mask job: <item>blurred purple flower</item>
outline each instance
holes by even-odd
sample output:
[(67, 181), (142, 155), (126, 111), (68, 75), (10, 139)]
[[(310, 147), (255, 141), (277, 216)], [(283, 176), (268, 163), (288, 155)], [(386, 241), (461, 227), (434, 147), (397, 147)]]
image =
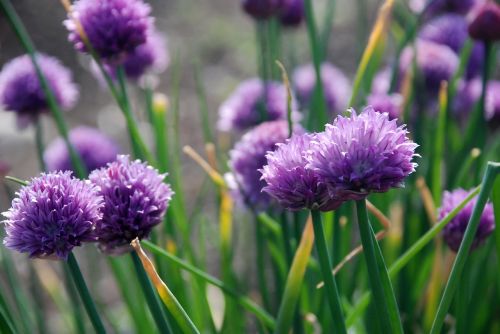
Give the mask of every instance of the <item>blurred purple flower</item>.
[(95, 51), (105, 62), (113, 64), (118, 64), (122, 62), (127, 54), (133, 52), (136, 47), (146, 42), (147, 37), (151, 29), (153, 20), (149, 15), (151, 10), (150, 6), (145, 3), (141, 0), (78, 0), (73, 5), (73, 9), (67, 20), (63, 21), (69, 32), (69, 40), (74, 44), (76, 49), (81, 52), (89, 52), (84, 42), (81, 38), (75, 19), (81, 24), (90, 44)]
[(260, 20), (264, 20), (269, 18), (273, 16), (278, 13), (279, 9), (280, 9), (282, 0), (241, 0), (241, 5), (244, 11), (248, 14), (255, 19)]
[(417, 156), (414, 151), (418, 145), (410, 140), (404, 125), (399, 127), (395, 120), (390, 121), (387, 114), (382, 114), (375, 111), (371, 107), (367, 107), (359, 116), (352, 108), (350, 117), (337, 116), (332, 124), (327, 124), (324, 132), (318, 134), (312, 144), (312, 149), (307, 153), (308, 167), (317, 173), (321, 182), (327, 183), (331, 197), (341, 201), (362, 199), (372, 192), (385, 192), (394, 187), (402, 187), (407, 176), (415, 171), (417, 164), (412, 161)]
[(468, 31), (471, 37), (474, 39), (482, 41), (488, 41), (492, 42), (500, 40), (500, 5), (492, 1), (486, 1), (486, 2), (476, 7), (470, 14)]
[[(443, 238), (450, 248), (455, 252), (457, 252), (459, 248), (470, 219), (474, 206), (477, 201), (477, 196), (467, 204), (443, 229)], [(488, 236), (492, 233), (495, 228), (493, 208), (492, 203), (487, 203), (481, 216), (477, 231), (472, 245), (471, 250), (476, 248), (483, 243)], [(461, 203), (471, 192), (460, 188), (451, 192), (445, 191), (443, 195), (441, 208), (438, 211), (438, 219), (441, 220)]]
[[(217, 125), (218, 129), (222, 131), (243, 131), (266, 121), (272, 121), (287, 118), (287, 92), (285, 86), (278, 82), (268, 82), (265, 86), (261, 80), (256, 78), (244, 81), (240, 83), (227, 100), (223, 102), (219, 109), (219, 119)], [(299, 121), (301, 116), (297, 110), (295, 100), (292, 96), (292, 117), (294, 121)]]
[(485, 99), (485, 116), (488, 122), (496, 129), (500, 124), (500, 81), (496, 81), (490, 80), (488, 83), (487, 93)]
[(466, 14), (475, 4), (479, 2), (478, 0), (418, 0), (410, 0), (409, 4), (411, 9), (415, 12), (420, 13), (425, 8), (426, 4), (429, 4), (425, 16), (433, 16), (444, 13), (450, 13)]
[[(462, 48), (468, 38), (467, 23), (464, 17), (457, 14), (447, 14), (434, 18), (423, 26), (419, 34), (421, 39), (448, 46), (459, 56)], [(484, 46), (480, 43), (474, 43), (467, 67), (467, 78), (471, 78), (477, 75), (482, 65), (484, 54)]]
[(95, 170), (90, 174), (89, 179), (100, 188), (100, 193), (104, 198), (103, 219), (95, 226), (100, 249), (107, 253), (114, 254), (120, 254), (131, 250), (130, 242), (136, 238), (142, 239), (148, 237), (153, 227), (162, 222), (164, 216), (173, 193), (169, 185), (164, 182), (166, 174), (159, 174), (157, 170), (139, 160), (131, 161), (128, 156), (118, 156), (116, 161), (109, 163), (107, 167)]
[(266, 155), (267, 163), (262, 170), (262, 178), (267, 184), (262, 190), (275, 198), (283, 208), (294, 210), (298, 210), (306, 208), (311, 209), (317, 209), (323, 211), (330, 211), (336, 209), (342, 202), (331, 198), (325, 184), (319, 181), (319, 177), (313, 170), (306, 168), (307, 161), (305, 155), (311, 148), (311, 142), (315, 135), (307, 134), (293, 136), (284, 143), (277, 144), (276, 150), (270, 152)]
[[(321, 66), (321, 76), (326, 103), (331, 116), (335, 115), (346, 108), (351, 90), (351, 86), (349, 81), (342, 71), (330, 63), (323, 63)], [(306, 106), (310, 103), (316, 82), (316, 77), (313, 65), (311, 64), (307, 64), (299, 67), (293, 72), (293, 83), (298, 99), (302, 106)]]
[(98, 188), (86, 181), (82, 181), (71, 176), (71, 171), (44, 174), (32, 179), (28, 185), (21, 188), (12, 202), (12, 208), (2, 214), (7, 218), (3, 221), (7, 233), (3, 243), (10, 249), (28, 253), (30, 257), (44, 257), (65, 259), (75, 246), (79, 246), (84, 242), (95, 241), (94, 230), (101, 217), (100, 209), (103, 205), (103, 198), (97, 194)]
[(304, 0), (282, 0), (282, 4), (280, 10), (279, 17), (280, 21), (284, 26), (289, 27), (294, 27), (299, 26), (302, 22), (304, 18)]
[[(69, 132), (69, 139), (77, 152), (81, 156), (86, 168), (89, 172), (95, 169), (106, 166), (106, 164), (115, 160), (120, 150), (117, 144), (110, 138), (98, 130), (94, 128), (84, 126), (80, 126), (73, 129)], [(59, 137), (52, 142), (46, 149), (44, 153), (44, 160), (49, 171), (68, 170), (74, 171), (66, 144), (63, 138)]]
[[(437, 95), (442, 81), (449, 81), (452, 76), (458, 67), (459, 59), (452, 49), (447, 46), (423, 40), (419, 40), (416, 44), (417, 54), (416, 60), (418, 69), (423, 78), (423, 82), (428, 93), (433, 96)], [(407, 71), (411, 68), (414, 52), (412, 48), (408, 47), (403, 50), (400, 60), (400, 73), (404, 76)]]
[(371, 88), (372, 94), (386, 94), (389, 92), (390, 88), (391, 80), (392, 76), (392, 72), (391, 68), (388, 66), (377, 72), (373, 79), (372, 87)]
[(390, 120), (397, 119), (402, 115), (403, 99), (402, 95), (395, 93), (391, 94), (372, 94), (367, 97), (367, 105), (371, 106), (375, 111), (382, 113), (387, 113)]
[[(13, 59), (4, 65), (0, 74), (0, 105), (7, 111), (17, 112), (17, 120), (19, 128), (24, 128), (37, 118), (39, 114), (49, 112), (49, 108), (47, 99), (29, 55), (24, 55)], [(37, 61), (59, 105), (65, 110), (69, 110), (75, 105), (79, 95), (78, 89), (74, 83), (71, 72), (60, 63), (56, 58), (41, 54), (37, 54)]]
[[(260, 171), (266, 163), (266, 154), (270, 151), (274, 150), (276, 144), (285, 142), (288, 137), (289, 132), (287, 122), (282, 120), (263, 123), (246, 133), (230, 152), (229, 166), (234, 176), (234, 180), (242, 194), (246, 204), (250, 205), (259, 209), (264, 209), (270, 205), (271, 200), (267, 193), (262, 192), (263, 187), (266, 186), (266, 182), (262, 180)], [(303, 133), (303, 129), (299, 126), (294, 127), (294, 133), (298, 134)]]

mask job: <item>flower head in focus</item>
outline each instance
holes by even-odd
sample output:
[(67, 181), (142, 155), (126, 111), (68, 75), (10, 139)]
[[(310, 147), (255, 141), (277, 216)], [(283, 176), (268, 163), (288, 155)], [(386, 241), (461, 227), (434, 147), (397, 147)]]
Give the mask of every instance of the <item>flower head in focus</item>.
[(298, 210), (306, 208), (311, 209), (316, 209), (324, 211), (330, 211), (336, 209), (342, 202), (331, 198), (326, 185), (320, 181), (318, 175), (312, 170), (306, 167), (307, 161), (305, 157), (306, 153), (311, 149), (311, 142), (315, 135), (307, 134), (293, 136), (284, 143), (277, 144), (277, 148), (266, 155), (267, 163), (262, 170), (262, 178), (267, 184), (262, 190), (275, 198), (282, 207), (292, 210)]
[(114, 64), (121, 63), (125, 58), (127, 54), (132, 52), (140, 45), (146, 42), (147, 38), (152, 26), (153, 19), (150, 16), (151, 7), (141, 0), (79, 0), (74, 3), (68, 18), (64, 23), (69, 32), (69, 39), (74, 45), (77, 50), (81, 52), (89, 52), (79, 30), (79, 26), (81, 26), (88, 41), (99, 57), (107, 63)]
[[(445, 241), (452, 250), (457, 252), (459, 248), (470, 219), (474, 207), (477, 200), (477, 196), (467, 204), (443, 229), (443, 237)], [(475, 249), (484, 242), (487, 237), (492, 233), (495, 228), (493, 208), (492, 203), (487, 203), (481, 216), (477, 231), (471, 249)], [(442, 205), (438, 212), (438, 219), (442, 219), (459, 205), (471, 192), (460, 188), (451, 192), (445, 191), (442, 200)]]
[(29, 185), (23, 187), (18, 191), (17, 196), (12, 202), (12, 207), (2, 214), (7, 218), (3, 221), (5, 225), (6, 235), (4, 243), (8, 248), (29, 254), (30, 257), (45, 257), (65, 259), (74, 247), (80, 246), (84, 242), (95, 241), (94, 228), (101, 218), (100, 210), (103, 205), (103, 200), (96, 187), (87, 181), (82, 181), (71, 176), (71, 171), (44, 174), (32, 179)]
[[(87, 171), (89, 171), (106, 166), (106, 164), (115, 160), (120, 150), (117, 144), (110, 138), (98, 130), (94, 128), (84, 126), (80, 126), (73, 129), (69, 132), (69, 140), (83, 161)], [(60, 171), (70, 170), (74, 171), (69, 153), (65, 141), (60, 137), (49, 144), (44, 153), (44, 160), (49, 171), (53, 171), (62, 170)]]
[(107, 253), (120, 254), (130, 250), (130, 242), (136, 238), (142, 239), (148, 237), (153, 227), (161, 223), (173, 194), (169, 185), (164, 182), (166, 174), (159, 174), (157, 170), (139, 160), (131, 161), (128, 156), (120, 155), (116, 161), (109, 163), (106, 167), (95, 170), (90, 174), (89, 179), (98, 186), (104, 199), (103, 218), (96, 226), (96, 234), (100, 249)]
[(332, 197), (339, 200), (359, 200), (365, 198), (370, 192), (385, 192), (394, 187), (401, 187), (406, 177), (415, 171), (416, 163), (412, 161), (416, 155), (415, 150), (418, 145), (408, 138), (408, 133), (404, 126), (398, 126), (395, 119), (390, 121), (387, 113), (377, 113), (372, 107), (368, 107), (358, 115), (352, 109), (350, 117), (338, 116), (331, 124), (327, 124), (324, 132), (317, 134), (316, 138), (312, 143), (312, 147), (307, 156), (308, 163), (307, 167), (317, 173), (321, 182), (326, 183)]
[[(50, 110), (47, 98), (38, 77), (34, 66), (29, 55), (24, 55), (13, 59), (4, 65), (0, 74), (0, 105), (7, 111), (15, 112), (17, 115), (17, 120), (19, 128), (24, 128), (37, 118), (41, 113), (45, 113)], [(38, 64), (57, 102), (63, 110), (70, 110), (75, 104), (79, 95), (78, 89), (74, 83), (71, 72), (60, 63), (56, 58), (41, 54), (36, 55)]]
[[(272, 121), (287, 118), (287, 91), (285, 86), (278, 82), (268, 82), (265, 84), (259, 79), (250, 79), (241, 83), (230, 96), (219, 108), (219, 119), (217, 125), (218, 129), (222, 131), (242, 131), (267, 121)], [(300, 120), (300, 115), (297, 111), (295, 99), (292, 96), (292, 117), (294, 121)]]
[[(330, 115), (334, 115), (345, 109), (348, 103), (348, 99), (351, 91), (351, 86), (349, 81), (340, 69), (329, 63), (323, 63), (321, 66), (321, 78), (322, 80), (324, 93)], [(293, 74), (293, 85), (299, 101), (301, 105), (306, 106), (310, 103), (316, 82), (316, 76), (314, 68), (312, 64), (307, 64), (297, 68)]]
[[(232, 172), (234, 183), (238, 185), (246, 204), (253, 206), (259, 209), (268, 207), (270, 204), (270, 196), (266, 193), (262, 192), (262, 188), (266, 186), (266, 182), (262, 180), (260, 171), (266, 163), (266, 154), (276, 148), (276, 144), (285, 142), (289, 133), (287, 121), (279, 120), (277, 121), (267, 122), (263, 123), (246, 133), (230, 152), (229, 166)], [(299, 126), (294, 127), (294, 133), (299, 134), (304, 130)]]

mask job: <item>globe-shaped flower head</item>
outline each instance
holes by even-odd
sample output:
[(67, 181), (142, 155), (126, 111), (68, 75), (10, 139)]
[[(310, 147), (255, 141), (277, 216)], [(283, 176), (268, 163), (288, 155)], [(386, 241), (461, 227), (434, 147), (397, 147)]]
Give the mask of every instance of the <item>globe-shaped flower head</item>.
[[(419, 40), (416, 44), (416, 61), (419, 73), (421, 73), (426, 90), (431, 96), (436, 96), (438, 93), (440, 85), (442, 81), (449, 81), (452, 76), (458, 67), (459, 63), (458, 57), (452, 49), (447, 46), (424, 40)], [(400, 70), (403, 75), (412, 67), (414, 51), (408, 47), (403, 50), (400, 60)]]
[[(28, 55), (23, 55), (12, 60), (4, 65), (0, 74), (0, 106), (7, 111), (16, 112), (17, 116), (18, 125), (21, 129), (27, 126), (41, 114), (49, 111), (48, 101), (31, 60)], [(38, 64), (48, 83), (54, 95), (56, 100), (63, 110), (70, 110), (75, 104), (79, 95), (78, 90), (73, 81), (71, 72), (66, 68), (55, 58), (42, 54), (37, 54), (37, 58)]]
[[(69, 139), (75, 149), (82, 159), (87, 171), (91, 171), (98, 168), (106, 166), (106, 164), (115, 160), (119, 152), (119, 147), (113, 140), (98, 130), (97, 129), (84, 126), (73, 128), (69, 133)], [(65, 141), (60, 137), (52, 142), (46, 149), (44, 153), (44, 160), (49, 171), (66, 170), (74, 170), (68, 150)]]
[(381, 113), (387, 113), (390, 119), (397, 119), (402, 115), (403, 103), (403, 99), (402, 95), (395, 93), (391, 94), (372, 94), (367, 97), (367, 104), (373, 107), (374, 110)]
[[(450, 48), (459, 56), (462, 48), (464, 45), (468, 37), (467, 26), (467, 21), (463, 16), (456, 14), (447, 14), (434, 18), (423, 26), (419, 33), (421, 39), (448, 46)], [(482, 64), (484, 51), (484, 47), (481, 43), (475, 42), (467, 66), (467, 78), (471, 78), (478, 74)]]
[(293, 136), (284, 143), (277, 144), (277, 150), (267, 153), (267, 163), (262, 170), (262, 178), (267, 184), (262, 190), (275, 198), (281, 206), (291, 210), (298, 210), (306, 208), (311, 209), (316, 209), (324, 211), (330, 211), (335, 209), (343, 202), (335, 200), (331, 197), (325, 184), (320, 181), (318, 176), (313, 170), (306, 168), (307, 162), (305, 155), (311, 148), (311, 142), (315, 135), (307, 134)]
[(417, 145), (409, 139), (404, 126), (398, 126), (395, 120), (389, 120), (388, 113), (379, 113), (368, 107), (358, 116), (353, 109), (349, 117), (338, 116), (332, 124), (327, 124), (325, 131), (317, 135), (307, 156), (308, 162), (307, 166), (317, 173), (321, 182), (326, 183), (332, 197), (341, 200), (359, 200), (365, 198), (370, 192), (384, 192), (393, 187), (403, 187), (405, 177), (415, 171), (416, 164), (412, 160), (416, 156), (415, 151)]
[[(287, 92), (285, 86), (278, 82), (267, 82), (265, 85), (261, 79), (249, 79), (241, 83), (230, 96), (219, 108), (219, 112), (218, 129), (222, 131), (243, 131), (266, 121), (271, 121), (287, 118)], [(296, 110), (296, 103), (294, 99), (292, 101), (292, 116), (295, 121), (300, 120), (300, 115)]]
[[(253, 206), (259, 209), (268, 207), (270, 203), (270, 196), (261, 190), (267, 185), (265, 181), (261, 179), (261, 172), (259, 171), (267, 162), (266, 155), (269, 151), (273, 151), (278, 143), (283, 143), (288, 137), (288, 125), (286, 121), (278, 120), (280, 121), (266, 122), (256, 127), (244, 135), (229, 153), (230, 157), (229, 165), (234, 177), (235, 184), (237, 185), (246, 204)], [(298, 134), (303, 132), (302, 128), (296, 126), (293, 131)]]
[[(477, 200), (477, 196), (467, 204), (443, 229), (443, 237), (445, 241), (452, 250), (457, 252), (463, 239), (464, 234), (469, 222), (474, 207)], [(471, 249), (475, 249), (484, 242), (487, 237), (492, 233), (495, 228), (493, 208), (492, 203), (487, 203), (481, 216), (477, 231)], [(442, 219), (459, 205), (471, 192), (460, 188), (451, 192), (445, 191), (442, 200), (442, 205), (438, 212), (438, 219)]]
[(5, 224), (6, 236), (3, 242), (7, 247), (24, 253), (29, 253), (29, 257), (45, 257), (65, 259), (75, 246), (79, 246), (84, 242), (95, 241), (94, 230), (101, 217), (100, 209), (103, 205), (103, 200), (96, 187), (87, 181), (82, 181), (71, 176), (71, 171), (44, 174), (32, 179), (28, 185), (21, 188), (12, 202), (12, 207), (2, 214), (6, 217)]
[(95, 170), (90, 174), (89, 179), (100, 188), (100, 194), (104, 197), (103, 219), (95, 226), (100, 249), (108, 253), (119, 254), (130, 250), (130, 242), (136, 238), (142, 239), (148, 237), (153, 227), (162, 221), (173, 193), (169, 185), (164, 182), (165, 174), (159, 174), (157, 170), (138, 160), (130, 161), (129, 156), (118, 156), (116, 161), (109, 163), (107, 167)]
[(471, 37), (476, 40), (492, 42), (500, 40), (500, 5), (492, 1), (486, 1), (486, 2), (476, 7), (471, 13), (469, 17), (469, 25), (468, 30)]
[[(340, 69), (329, 63), (323, 63), (321, 66), (321, 77), (323, 85), (323, 89), (328, 109), (331, 116), (335, 115), (346, 108), (348, 103), (348, 99), (350, 94), (351, 88), (349, 81)], [(312, 64), (307, 64), (299, 67), (293, 72), (293, 84), (299, 101), (302, 107), (307, 107), (310, 103), (316, 82), (316, 76), (314, 68)]]
[(295, 27), (299, 26), (302, 22), (304, 18), (304, 0), (283, 0), (281, 6), (279, 15), (279, 19), (282, 25), (286, 27)]
[(65, 26), (70, 31), (69, 40), (74, 44), (76, 49), (82, 52), (89, 52), (79, 30), (80, 25), (83, 29), (86, 37), (88, 41), (100, 58), (109, 63), (121, 63), (124, 59), (127, 53), (132, 52), (138, 46), (146, 42), (147, 37), (152, 25), (152, 19), (149, 15), (151, 10), (149, 5), (145, 4), (142, 0), (79, 0), (74, 3), (73, 8), (68, 18), (65, 22)]

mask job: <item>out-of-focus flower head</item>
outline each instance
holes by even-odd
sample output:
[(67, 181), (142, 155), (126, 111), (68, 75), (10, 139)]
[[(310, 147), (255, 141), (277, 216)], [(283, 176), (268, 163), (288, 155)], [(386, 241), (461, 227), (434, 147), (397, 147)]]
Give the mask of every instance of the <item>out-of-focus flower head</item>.
[[(463, 16), (456, 14), (446, 14), (433, 19), (424, 25), (420, 31), (419, 36), (421, 39), (448, 46), (459, 56), (460, 52), (468, 37), (467, 26), (467, 21)], [(484, 46), (480, 43), (474, 43), (467, 67), (467, 78), (471, 78), (478, 74), (482, 64), (484, 53)]]
[[(168, 51), (166, 38), (161, 34), (157, 32), (152, 32), (148, 37), (145, 43), (140, 45), (131, 52), (127, 54), (122, 64), (127, 78), (134, 81), (141, 81), (145, 76), (150, 75), (155, 76), (161, 74), (168, 67), (170, 60)], [(90, 71), (103, 87), (107, 85), (100, 69), (93, 59), (90, 64)], [(104, 69), (111, 78), (116, 79), (117, 75), (115, 66), (103, 64)]]
[(252, 17), (257, 20), (264, 20), (269, 18), (275, 15), (279, 12), (281, 6), (282, 0), (241, 0), (241, 5), (244, 11)]
[(496, 129), (500, 124), (500, 81), (493, 81), (488, 81), (487, 93), (485, 99), (485, 116), (488, 122)]
[(444, 13), (450, 13), (466, 14), (474, 5), (481, 0), (435, 0), (431, 1), (427, 0), (410, 0), (409, 4), (411, 9), (415, 12), (420, 13), (428, 4), (425, 14), (426, 17), (438, 15)]
[(279, 14), (279, 19), (282, 24), (287, 27), (294, 27), (299, 26), (302, 22), (304, 18), (304, 0), (282, 0), (282, 3)]
[(375, 111), (382, 113), (387, 113), (390, 120), (397, 119), (401, 116), (402, 112), (403, 103), (404, 101), (402, 95), (396, 93), (391, 94), (372, 94), (367, 97), (367, 105), (371, 106)]
[(70, 32), (69, 39), (75, 46), (78, 51), (85, 52), (89, 52), (79, 31), (79, 25), (75, 22), (79, 22), (85, 33), (86, 37), (98, 56), (106, 62), (112, 64), (117, 64), (123, 62), (127, 54), (132, 52), (140, 45), (146, 42), (147, 38), (152, 26), (153, 19), (149, 16), (151, 9), (149, 5), (140, 0), (79, 0), (74, 3), (68, 19), (64, 21), (66, 27)]
[(105, 202), (102, 220), (95, 226), (100, 249), (107, 253), (114, 254), (120, 254), (131, 250), (129, 243), (136, 238), (142, 239), (148, 237), (153, 227), (162, 222), (164, 216), (173, 193), (169, 185), (164, 182), (165, 174), (159, 174), (157, 170), (139, 160), (131, 161), (128, 156), (118, 156), (116, 161), (109, 163), (107, 167), (95, 170), (90, 174), (89, 179), (98, 186)]
[(372, 192), (385, 192), (394, 187), (402, 187), (407, 176), (415, 171), (417, 165), (412, 159), (417, 156), (414, 151), (418, 145), (409, 139), (405, 126), (398, 126), (395, 120), (389, 120), (388, 115), (376, 112), (372, 107), (367, 107), (359, 116), (352, 108), (350, 117), (338, 116), (331, 124), (327, 124), (324, 132), (317, 134), (316, 139), (312, 141), (312, 149), (307, 153), (308, 167), (317, 173), (321, 182), (327, 183), (331, 197), (341, 201), (362, 199)]
[[(95, 169), (103, 167), (108, 163), (114, 161), (120, 150), (117, 144), (110, 138), (98, 130), (94, 128), (84, 126), (80, 126), (73, 129), (69, 132), (69, 139), (76, 151), (81, 157), (86, 168), (89, 172)], [(74, 171), (70, 156), (65, 141), (60, 137), (52, 142), (46, 149), (44, 153), (44, 160), (49, 171), (68, 170)]]
[[(467, 227), (475, 205), (477, 201), (477, 196), (467, 204), (443, 229), (443, 237), (445, 241), (452, 250), (457, 252), (463, 239), (464, 234)], [(481, 216), (478, 227), (471, 249), (475, 249), (484, 242), (487, 237), (495, 230), (493, 207), (491, 203), (487, 203)], [(445, 191), (442, 200), (442, 205), (438, 212), (438, 219), (442, 219), (459, 205), (471, 192), (460, 188), (451, 192)]]
[[(276, 144), (285, 142), (288, 137), (289, 133), (288, 125), (287, 121), (279, 120), (277, 121), (265, 122), (254, 128), (245, 134), (229, 153), (230, 159), (228, 163), (234, 177), (234, 182), (238, 187), (246, 204), (259, 209), (264, 209), (269, 207), (271, 200), (270, 196), (262, 190), (266, 183), (261, 177), (260, 171), (266, 163), (266, 154), (275, 149)], [(294, 133), (298, 134), (303, 133), (303, 129), (299, 126), (295, 126)]]
[[(416, 61), (419, 72), (422, 75), (424, 84), (427, 92), (432, 96), (436, 96), (439, 90), (440, 85), (442, 81), (449, 81), (449, 80), (455, 72), (458, 66), (459, 62), (458, 56), (454, 53), (452, 49), (447, 46), (423, 40), (419, 40), (416, 44), (417, 54)], [(411, 68), (414, 56), (414, 52), (412, 48), (408, 47), (403, 50), (400, 61), (400, 73), (404, 74)]]
[[(321, 66), (321, 77), (323, 85), (323, 89), (328, 108), (331, 115), (335, 115), (346, 108), (351, 90), (350, 82), (340, 69), (329, 63), (323, 63)], [(316, 82), (316, 77), (314, 68), (312, 64), (307, 64), (299, 67), (293, 72), (293, 85), (299, 101), (303, 106), (308, 105), (312, 96)]]
[[(254, 78), (241, 82), (225, 102), (223, 102), (219, 109), (219, 119), (217, 125), (218, 129), (222, 131), (243, 131), (266, 121), (278, 120), (287, 118), (287, 91), (285, 86), (278, 82), (268, 82), (264, 85), (262, 80)], [(299, 121), (301, 116), (297, 109), (295, 100), (292, 96), (292, 120)]]
[(373, 79), (372, 86), (371, 88), (372, 94), (386, 94), (389, 92), (390, 88), (392, 75), (392, 71), (390, 67), (388, 66), (377, 72)]
[(468, 29), (470, 36), (474, 39), (482, 41), (489, 41), (491, 42), (500, 40), (500, 6), (494, 1), (486, 1), (486, 2), (478, 6), (470, 13), (469, 20), (469, 25)]
[(307, 161), (305, 157), (306, 153), (311, 149), (311, 145), (314, 135), (306, 134), (293, 136), (284, 143), (277, 144), (276, 150), (270, 152), (266, 155), (267, 163), (262, 170), (262, 178), (267, 184), (262, 190), (276, 199), (280, 205), (287, 209), (294, 210), (298, 210), (306, 208), (311, 209), (317, 209), (323, 211), (330, 211), (335, 209), (343, 202), (334, 199), (330, 196), (326, 185), (320, 181), (318, 175), (312, 170), (306, 167)]
[[(47, 99), (29, 55), (24, 55), (13, 59), (4, 65), (0, 74), (0, 106), (7, 111), (11, 111), (17, 113), (17, 120), (19, 128), (25, 128), (41, 114), (50, 111)], [(36, 55), (38, 64), (47, 81), (47, 82), (53, 93), (57, 102), (63, 110), (70, 110), (75, 104), (78, 98), (79, 94), (77, 87), (74, 83), (71, 72), (60, 63), (56, 58), (41, 54)]]
[(44, 257), (66, 259), (73, 248), (79, 246), (84, 242), (95, 241), (94, 228), (101, 218), (100, 210), (103, 205), (103, 198), (99, 196), (97, 187), (88, 182), (77, 179), (71, 176), (71, 171), (44, 174), (32, 179), (29, 185), (23, 187), (17, 192), (17, 196), (12, 202), (12, 207), (2, 214), (7, 218), (3, 221), (5, 225), (6, 235), (4, 243), (8, 248), (29, 254), (30, 257)]

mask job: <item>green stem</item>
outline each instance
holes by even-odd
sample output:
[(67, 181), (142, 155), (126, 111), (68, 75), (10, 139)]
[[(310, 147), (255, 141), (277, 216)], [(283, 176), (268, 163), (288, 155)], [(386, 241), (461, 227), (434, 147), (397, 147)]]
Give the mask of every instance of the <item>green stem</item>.
[(9, 0), (0, 0), (0, 9), (3, 11), (16, 35), (31, 59), (37, 75), (47, 100), (48, 105), (56, 122), (58, 130), (66, 144), (73, 166), (78, 177), (83, 178), (87, 176), (87, 171), (81, 158), (70, 142), (68, 136), (68, 130), (61, 110), (52, 90), (47, 81), (40, 67), (37, 59), (36, 50), (32, 41), (23, 24)]
[(264, 255), (264, 246), (265, 248), (264, 236), (261, 223), (257, 218), (255, 221), (256, 243), (256, 261), (258, 281), (259, 288), (264, 306), (268, 311), (271, 307), (271, 304), (267, 285), (267, 281), (265, 276)]
[(331, 262), (326, 242), (322, 223), (321, 212), (317, 210), (311, 210), (315, 237), (315, 244), (319, 259), (321, 269), (326, 291), (326, 298), (328, 301), (333, 322), (335, 333), (347, 333), (339, 295), (334, 277), (331, 271)]
[(101, 334), (106, 333), (104, 326), (100, 317), (97, 311), (96, 307), (86, 284), (75, 257), (73, 253), (69, 253), (67, 265), (68, 264), (71, 275), (76, 286), (82, 301), (96, 333)]
[(37, 156), (39, 162), (39, 166), (41, 171), (47, 171), (46, 165), (45, 162), (43, 155), (44, 151), (43, 130), (43, 129), (40, 118), (38, 118), (35, 123), (35, 142), (36, 146)]
[(172, 333), (171, 329), (167, 321), (159, 300), (146, 273), (139, 257), (135, 251), (131, 251), (131, 255), (136, 273), (148, 305), (160, 333)]
[(396, 301), (392, 287), (384, 261), (378, 245), (374, 245), (375, 238), (369, 222), (366, 206), (366, 202), (363, 198), (363, 200), (356, 201), (356, 206), (358, 222), (365, 258), (367, 265), (371, 288), (375, 301), (378, 316), (383, 332), (388, 333), (403, 333), (402, 327)]
[(305, 0), (304, 3), (306, 22), (312, 56), (316, 79), (316, 83), (313, 95), (311, 110), (314, 111), (309, 113), (308, 128), (317, 129), (325, 124), (328, 118), (327, 111), (326, 99), (325, 99), (321, 75), (322, 50), (318, 38), (315, 21), (312, 0)]
[(465, 266), (466, 261), (469, 254), (471, 246), (474, 240), (481, 216), (496, 178), (500, 171), (500, 163), (489, 162), (482, 183), (482, 188), (474, 207), (472, 214), (469, 221), (458, 252), (453, 265), (435, 318), (431, 330), (431, 334), (435, 334), (440, 333), (444, 320), (451, 303), (461, 275)]
[(336, 0), (328, 0), (327, 7), (325, 13), (324, 19), (323, 21), (324, 23), (320, 38), (321, 42), (320, 44), (322, 52), (321, 53), (323, 60), (326, 59), (328, 51), (328, 46), (330, 38), (332, 31), (332, 26), (335, 15), (336, 4)]
[(153, 163), (154, 161), (153, 157), (147, 148), (141, 137), (139, 129), (131, 111), (130, 102), (128, 96), (126, 85), (126, 79), (124, 70), (122, 65), (117, 68), (117, 75), (121, 92), (122, 98), (122, 102), (121, 107), (126, 120), (127, 126), (129, 130), (130, 139), (134, 155), (138, 158), (149, 161), (149, 162)]
[(75, 333), (81, 334), (85, 334), (85, 326), (82, 315), (81, 310), (81, 306), (79, 303), (77, 289), (74, 284), (72, 280), (71, 273), (68, 266), (63, 263), (64, 281), (68, 296), (70, 300), (72, 311), (73, 321)]

